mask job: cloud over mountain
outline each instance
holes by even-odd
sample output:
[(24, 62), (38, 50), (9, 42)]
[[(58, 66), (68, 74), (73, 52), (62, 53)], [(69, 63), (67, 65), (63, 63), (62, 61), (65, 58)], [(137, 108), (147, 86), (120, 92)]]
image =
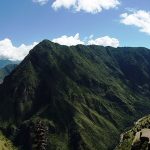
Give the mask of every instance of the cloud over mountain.
[[(100, 37), (95, 39), (93, 38), (95, 37), (91, 36), (85, 40), (81, 40), (79, 32), (73, 36), (70, 36), (64, 35), (60, 37), (56, 38), (52, 40), (54, 42), (62, 45), (73, 46), (80, 44), (87, 45), (96, 45), (107, 46), (118, 47), (119, 45), (119, 40), (115, 38), (112, 38), (108, 36)], [(6, 39), (0, 41), (0, 59), (7, 59), (13, 61), (20, 61), (24, 59), (24, 58), (29, 52), (32, 48), (38, 44), (38, 42), (34, 42), (33, 44), (29, 45), (21, 44), (21, 45), (17, 47), (13, 45), (12, 41), (10, 39), (6, 38)]]
[(73, 46), (73, 45), (84, 44), (84, 42), (80, 40), (80, 36), (78, 32), (75, 36), (68, 36), (64, 35), (58, 38), (53, 39), (52, 41), (56, 43), (58, 43), (62, 45)]
[(85, 41), (80, 39), (80, 36), (78, 32), (75, 36), (68, 36), (64, 35), (60, 37), (56, 38), (52, 40), (53, 42), (58, 43), (62, 45), (64, 45), (71, 46), (80, 44), (91, 45), (96, 45), (107, 46), (118, 47), (119, 45), (119, 40), (115, 38), (112, 38), (108, 36), (101, 37), (94, 39), (94, 37), (92, 36), (88, 37), (90, 38)]
[(120, 3), (119, 0), (55, 0), (52, 5), (52, 8), (56, 10), (63, 7), (64, 8), (69, 9), (73, 9), (75, 11), (80, 12), (78, 11), (83, 11), (88, 13), (92, 13), (92, 14), (101, 12), (103, 9), (107, 10), (112, 8), (116, 8)]
[(143, 10), (140, 10), (136, 11), (132, 11), (125, 13), (121, 14), (121, 23), (125, 24), (126, 25), (130, 25), (138, 27), (140, 32), (142, 32), (146, 33), (150, 35), (150, 12), (148, 12)]
[(38, 44), (37, 42), (32, 43), (34, 44), (28, 45), (23, 44), (18, 47), (16, 47), (12, 44), (11, 40), (6, 38), (6, 39), (0, 41), (0, 59), (8, 59), (12, 61), (21, 61), (23, 58), (24, 60), (24, 58), (34, 46)]
[(119, 40), (115, 38), (112, 38), (108, 36), (103, 36), (105, 37), (101, 37), (94, 40), (92, 39), (88, 41), (88, 45), (98, 45), (107, 46), (118, 47), (119, 45)]

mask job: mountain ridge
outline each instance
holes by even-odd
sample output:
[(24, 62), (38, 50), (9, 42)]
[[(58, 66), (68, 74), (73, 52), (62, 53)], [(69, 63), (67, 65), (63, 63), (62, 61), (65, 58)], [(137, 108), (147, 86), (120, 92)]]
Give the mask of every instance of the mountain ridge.
[[(60, 148), (65, 150), (74, 149), (84, 150), (111, 149), (116, 145), (121, 131), (132, 123), (136, 118), (149, 113), (150, 105), (149, 97), (150, 93), (150, 88), (148, 83), (150, 82), (150, 51), (145, 48), (117, 48), (97, 46), (92, 45), (88, 46), (80, 45), (70, 47), (61, 45), (45, 40), (44, 40), (32, 49), (29, 54), (11, 74), (4, 79), (4, 83), (0, 87), (0, 94), (1, 98), (0, 111), (1, 128), (5, 128), (5, 133), (12, 124), (19, 129), (23, 121), (28, 128), (28, 122), (35, 118), (46, 119), (50, 129), (48, 139), (49, 139), (48, 144), (49, 148), (54, 149)], [(17, 146), (25, 146), (25, 143), (16, 141), (16, 135), (14, 134), (14, 141)]]

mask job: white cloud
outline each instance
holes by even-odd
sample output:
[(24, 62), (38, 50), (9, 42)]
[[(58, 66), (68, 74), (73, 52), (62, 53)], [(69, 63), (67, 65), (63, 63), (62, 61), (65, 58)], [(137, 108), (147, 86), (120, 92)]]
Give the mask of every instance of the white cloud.
[(126, 25), (131, 25), (135, 26), (139, 28), (140, 32), (142, 32), (146, 33), (150, 35), (150, 12), (147, 12), (143, 10), (133, 11), (135, 10), (131, 11), (130, 12), (121, 14), (121, 23), (125, 24)]
[(95, 36), (91, 35), (88, 39), (87, 38), (85, 42), (85, 40), (81, 40), (78, 32), (75, 36), (67, 36), (65, 35), (58, 38), (53, 39), (52, 41), (56, 43), (58, 43), (62, 45), (64, 45), (71, 46), (80, 44), (91, 45), (95, 45), (108, 46), (117, 47), (119, 46), (119, 42), (118, 39), (109, 37), (109, 36), (102, 37), (95, 39), (92, 38)]
[(68, 9), (76, 4), (76, 0), (55, 0), (52, 5), (53, 8), (56, 9), (63, 7)]
[(0, 59), (8, 59), (12, 61), (20, 61), (24, 59), (24, 58), (34, 46), (38, 44), (38, 43), (35, 42), (31, 45), (27, 45), (23, 44), (18, 47), (13, 46), (12, 42), (11, 41), (11, 40), (6, 38), (6, 39), (0, 41)]
[(52, 5), (52, 8), (56, 10), (62, 7), (68, 9), (74, 8), (72, 9), (76, 11), (78, 11), (76, 12), (83, 11), (89, 13), (98, 13), (102, 11), (104, 9), (116, 8), (120, 3), (119, 0), (55, 0)]
[(71, 46), (80, 44), (84, 44), (84, 42), (80, 40), (80, 37), (78, 32), (75, 36), (68, 36), (64, 35), (58, 38), (53, 39), (52, 41), (59, 44), (64, 45)]
[(88, 45), (96, 45), (107, 46), (118, 47), (119, 45), (119, 40), (115, 38), (112, 38), (108, 36), (103, 36), (105, 37), (101, 37), (94, 40), (92, 39), (88, 41)]
[(48, 3), (49, 0), (32, 0), (33, 2), (38, 3), (41, 5), (46, 5), (44, 4)]

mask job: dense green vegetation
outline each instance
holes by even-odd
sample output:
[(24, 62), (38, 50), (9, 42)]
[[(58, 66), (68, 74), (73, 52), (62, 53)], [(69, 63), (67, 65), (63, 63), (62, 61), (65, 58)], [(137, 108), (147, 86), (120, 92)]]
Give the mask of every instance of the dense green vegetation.
[(97, 46), (85, 46), (81, 45), (69, 47), (53, 43), (47, 40), (44, 40), (33, 49), (30, 53), (12, 73), (4, 79), (4, 83), (0, 87), (0, 95), (1, 99), (0, 108), (0, 116), (1, 128), (7, 137), (11, 139), (18, 148), (22, 150), (29, 150), (31, 144), (29, 140), (32, 136), (31, 135), (30, 124), (32, 124), (33, 120), (39, 118), (42, 122), (46, 120), (46, 125), (49, 129), (47, 135), (48, 141), (47, 145), (48, 149), (54, 150), (58, 149), (65, 150), (106, 150), (113, 149), (118, 142), (120, 133), (127, 127), (131, 125), (135, 119), (149, 113), (150, 107), (150, 102), (149, 98), (150, 94), (150, 51), (145, 48), (131, 48), (127, 47), (123, 48), (117, 48)]

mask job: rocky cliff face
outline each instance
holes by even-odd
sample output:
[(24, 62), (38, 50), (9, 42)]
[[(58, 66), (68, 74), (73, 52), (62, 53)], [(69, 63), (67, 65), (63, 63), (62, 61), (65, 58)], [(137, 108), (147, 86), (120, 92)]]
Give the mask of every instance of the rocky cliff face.
[(116, 148), (116, 150), (146, 150), (150, 148), (150, 115), (149, 115), (147, 116), (146, 116), (142, 118), (135, 122), (133, 126), (129, 130), (122, 134), (120, 143)]
[[(150, 89), (149, 85), (150, 79), (150, 51), (145, 48), (116, 48), (96, 46), (87, 46), (81, 45), (69, 47), (56, 44), (46, 40), (45, 40), (30, 51), (30, 53), (21, 63), (9, 76), (5, 78), (4, 82), (0, 87), (0, 95), (1, 99), (0, 108), (0, 113), (1, 127), (7, 134), (12, 136), (15, 143), (20, 147), (27, 149), (29, 149), (25, 147), (31, 143), (17, 138), (23, 131), (23, 136), (20, 137), (28, 137), (25, 132), (29, 126), (28, 122), (32, 122), (35, 118), (39, 118), (41, 121), (46, 120), (48, 128), (47, 140), (48, 138), (47, 147), (50, 149), (54, 149), (68, 150), (73, 149), (78, 150), (86, 150), (111, 149), (115, 146), (119, 139), (119, 135), (121, 131), (132, 123), (134, 119), (149, 112), (150, 108), (150, 102), (149, 98), (150, 94)], [(16, 129), (14, 132), (8, 132), (13, 124)]]

